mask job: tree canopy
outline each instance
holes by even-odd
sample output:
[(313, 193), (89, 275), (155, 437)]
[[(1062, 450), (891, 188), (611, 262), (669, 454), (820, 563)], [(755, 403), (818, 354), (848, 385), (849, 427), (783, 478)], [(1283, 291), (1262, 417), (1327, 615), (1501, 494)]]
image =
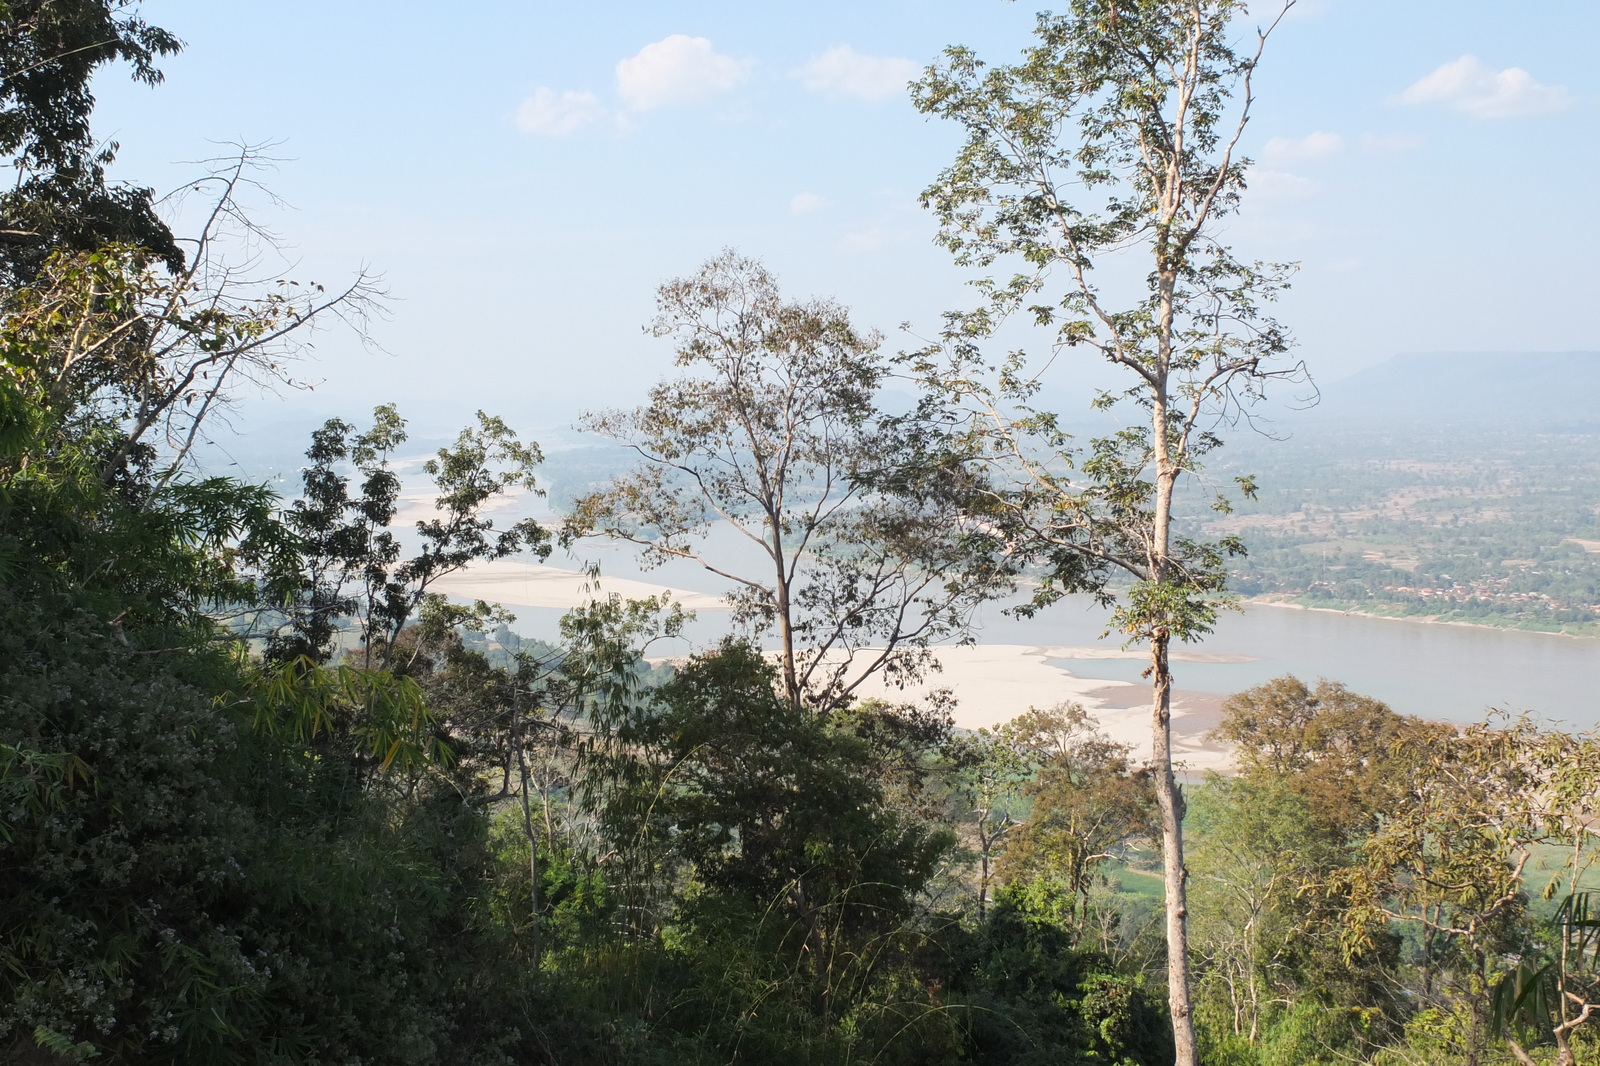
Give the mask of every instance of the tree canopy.
[[(1079, 0), (1041, 19), (1020, 63), (990, 69), (958, 47), (917, 84), (918, 104), (963, 126), (965, 146), (926, 194), (948, 246), (981, 277), (982, 307), (952, 315), (940, 344), (900, 359), (835, 300), (790, 298), (760, 263), (730, 251), (661, 288), (653, 333), (672, 342), (677, 366), (636, 409), (588, 415), (584, 425), (632, 450), (634, 467), (580, 497), (559, 524), (502, 515), (549, 483), (542, 448), (487, 411), (426, 456), (408, 456), (408, 422), (392, 403), (312, 431), (292, 497), (204, 469), (194, 445), (246, 387), (284, 387), (318, 325), (362, 326), (380, 293), (365, 274), (333, 288), (241, 272), (227, 252), (257, 160), (247, 150), (190, 186), (213, 196), (198, 231), (174, 238), (149, 191), (106, 184), (112, 150), (91, 138), (92, 76), (119, 63), (150, 84), (179, 43), (127, 0), (0, 3), (0, 138), (20, 173), (0, 209), (0, 1059), (25, 1065), (235, 1063), (262, 1066), (797, 1063), (925, 1066), (1161, 1063), (1577, 1066), (1600, 1047), (1600, 921), (1595, 914), (1600, 741), (1516, 717), (1459, 727), (1411, 718), (1335, 682), (1279, 678), (1228, 697), (1216, 731), (1235, 768), (1179, 789), (1171, 754), (1171, 641), (1202, 637), (1227, 602), (1226, 560), (1242, 543), (1201, 539), (1172, 509), (1240, 407), (1293, 368), (1286, 334), (1262, 313), (1284, 272), (1240, 262), (1218, 242), (1217, 220), (1240, 204), (1247, 164), (1236, 153), (1262, 37), (1238, 46), (1243, 6), (1223, 0)], [(1030, 709), (977, 731), (957, 729), (948, 691), (899, 700), (894, 683), (930, 679), (942, 645), (974, 638), (978, 609), (1024, 584), (1024, 615), (1078, 590), (1120, 605), (1115, 624), (1149, 649), (1155, 748), (1150, 763), (1101, 732), (1091, 700)], [(688, 560), (730, 583), (736, 625), (685, 650), (690, 617), (670, 596), (594, 596), (531, 638), (503, 606), (445, 596), (449, 575), (603, 535), (631, 543), (647, 564)], [(1038, 401), (1040, 365), (986, 350), (1003, 320), (1019, 313), (1049, 330), (1049, 356), (1083, 345), (1127, 372), (1128, 428), (1082, 443)], [(1096, 283), (1093, 268), (1134, 248), (1153, 270), (1130, 295)], [(926, 392), (914, 411), (884, 411), (885, 387), (909, 368)]]
[(90, 84), (98, 69), (117, 63), (127, 63), (134, 80), (154, 86), (163, 79), (157, 63), (182, 48), (178, 37), (145, 21), (136, 0), (9, 0), (0, 10), (0, 151), (17, 170), (17, 183), (0, 198), (0, 270), (12, 283), (30, 279), (53, 250), (92, 252), (111, 242), (140, 246), (177, 271), (186, 259), (165, 222), (158, 216), (150, 189), (107, 182), (106, 169), (114, 159), (118, 145), (97, 141), (89, 125), (94, 103)]

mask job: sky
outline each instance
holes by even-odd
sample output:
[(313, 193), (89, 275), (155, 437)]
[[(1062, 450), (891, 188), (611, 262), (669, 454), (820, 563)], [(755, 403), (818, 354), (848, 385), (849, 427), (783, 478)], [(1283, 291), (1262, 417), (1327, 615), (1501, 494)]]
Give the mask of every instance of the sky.
[[(933, 241), (934, 222), (916, 200), (958, 147), (958, 131), (914, 111), (903, 85), (950, 44), (968, 45), (990, 62), (1006, 62), (1026, 47), (1037, 4), (993, 0), (512, 2), (145, 0), (144, 15), (186, 41), (155, 89), (133, 84), (115, 68), (97, 78), (96, 134), (121, 144), (116, 176), (164, 190), (182, 185), (235, 141), (265, 146), (277, 163), (263, 178), (283, 204), (256, 198), (257, 218), (281, 236), (289, 276), (335, 285), (365, 268), (381, 275), (390, 298), (366, 345), (348, 331), (328, 330), (299, 374), (318, 386), (284, 403), (332, 414), (394, 400), (422, 424), (484, 407), (541, 428), (569, 424), (581, 409), (631, 404), (672, 367), (667, 343), (644, 336), (655, 287), (729, 246), (764, 260), (794, 296), (831, 295), (899, 347), (937, 329), (940, 312), (971, 303), (965, 275)], [(1293, 289), (1277, 310), (1316, 377), (1330, 382), (1403, 351), (1600, 349), (1595, 322), (1600, 152), (1600, 74), (1592, 60), (1600, 3), (1582, 0), (1301, 0), (1270, 41), (1244, 149), (1256, 161), (1246, 202), (1226, 237), (1243, 256), (1301, 264)]]

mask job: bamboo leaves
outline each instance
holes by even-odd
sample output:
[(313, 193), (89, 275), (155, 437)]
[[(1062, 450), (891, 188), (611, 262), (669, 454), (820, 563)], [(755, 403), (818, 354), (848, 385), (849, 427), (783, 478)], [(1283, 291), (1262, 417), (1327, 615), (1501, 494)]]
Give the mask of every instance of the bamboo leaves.
[(279, 665), (263, 668), (255, 680), (253, 696), (255, 728), (271, 736), (308, 746), (343, 735), (357, 753), (385, 773), (393, 767), (405, 773), (430, 765), (448, 766), (454, 755), (437, 733), (434, 718), (415, 679), (344, 664), (328, 667), (306, 657)]

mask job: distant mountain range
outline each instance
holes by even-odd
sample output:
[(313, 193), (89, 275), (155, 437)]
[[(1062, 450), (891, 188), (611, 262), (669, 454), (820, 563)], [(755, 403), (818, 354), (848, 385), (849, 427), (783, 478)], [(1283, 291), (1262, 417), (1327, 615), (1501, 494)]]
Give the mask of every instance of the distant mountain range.
[(1415, 423), (1519, 424), (1531, 429), (1551, 431), (1600, 430), (1600, 351), (1564, 352), (1438, 352), (1402, 354), (1353, 375), (1321, 386), (1321, 401), (1309, 416), (1319, 421), (1332, 420), (1354, 423), (1409, 421)]

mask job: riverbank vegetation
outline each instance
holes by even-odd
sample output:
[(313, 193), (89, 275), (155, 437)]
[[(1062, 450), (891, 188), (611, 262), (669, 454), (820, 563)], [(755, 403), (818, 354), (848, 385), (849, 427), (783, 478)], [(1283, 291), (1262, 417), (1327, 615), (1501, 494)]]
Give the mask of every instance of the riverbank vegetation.
[[(1222, 597), (1224, 559), (1246, 545), (1167, 537), (1146, 465), (1171, 488), (1215, 442), (1197, 423), (1212, 384), (1259, 387), (1257, 360), (1282, 351), (1281, 333), (1139, 353), (1140, 311), (1120, 315), (1119, 350), (1155, 423), (1076, 453), (1049, 414), (960, 422), (941, 415), (1027, 399), (1011, 370), (982, 386), (973, 362), (988, 319), (951, 320), (955, 364), (917, 356), (929, 399), (912, 417), (876, 406), (891, 360), (840, 304), (788, 298), (761, 264), (731, 253), (662, 288), (657, 334), (675, 345), (678, 371), (635, 410), (593, 414), (588, 425), (631, 446), (637, 464), (576, 498), (560, 528), (496, 517), (508, 492), (541, 490), (541, 449), (484, 412), (421, 467), (434, 507), (421, 522), (399, 522), (406, 419), (393, 405), (316, 430), (289, 496), (206, 472), (192, 458), (205, 424), (247, 385), (282, 382), (311, 325), (338, 319), (359, 330), (377, 294), (369, 283), (248, 285), (227, 263), (230, 236), (249, 231), (235, 195), (252, 174), (248, 151), (201, 181), (216, 205), (198, 234), (171, 233), (147, 190), (110, 185), (87, 129), (90, 75), (121, 60), (147, 81), (177, 40), (137, 19), (134, 5), (78, 0), (0, 10), (0, 132), (26, 178), (7, 199), (0, 343), (0, 1058), (22, 1064), (953, 1064), (1577, 1063), (1594, 1056), (1600, 956), (1592, 898), (1600, 743), (1514, 721), (1461, 729), (1404, 717), (1336, 684), (1281, 679), (1230, 698), (1218, 734), (1237, 750), (1238, 774), (1178, 787), (1170, 761), (1142, 762), (1073, 704), (1034, 709), (993, 730), (957, 732), (941, 695), (918, 703), (860, 698), (862, 678), (916, 681), (935, 668), (939, 643), (965, 639), (977, 606), (1045, 573), (1038, 608), (1071, 587), (1123, 598), (1122, 626), (1152, 648), (1160, 738), (1168, 640), (1203, 635)], [(651, 654), (687, 620), (672, 599), (599, 598), (565, 616), (558, 642), (522, 640), (496, 604), (450, 602), (435, 587), (449, 573), (595, 536), (630, 540), (658, 558), (692, 558), (737, 584), (733, 632), (670, 663)], [(1081, 4), (1042, 23), (1030, 64), (987, 82), (964, 51), (923, 86), (929, 108), (961, 112), (981, 149), (990, 109), (1090, 73), (1097, 94), (1120, 85), (1085, 49), (1124, 12), (1147, 17), (1134, 44), (1160, 44), (1167, 7)], [(1166, 256), (1172, 300), (1275, 283), (1217, 252), (1204, 268)], [(1041, 442), (1090, 481), (1002, 460), (1023, 441)], [(939, 202), (952, 228), (977, 224), (967, 170)], [(1112, 219), (1090, 240), (1121, 244), (1143, 222)], [(1228, 4), (1172, 9), (1208, 18), (1211, 33), (1234, 13)], [(1208, 172), (1223, 196), (1238, 183), (1227, 158)], [(722, 553), (711, 529), (746, 538), (756, 550)], [(997, 308), (1031, 298), (1027, 281), (994, 294)], [(1166, 418), (1167, 382), (1192, 406)], [(1081, 289), (1064, 310), (1099, 306)]]

